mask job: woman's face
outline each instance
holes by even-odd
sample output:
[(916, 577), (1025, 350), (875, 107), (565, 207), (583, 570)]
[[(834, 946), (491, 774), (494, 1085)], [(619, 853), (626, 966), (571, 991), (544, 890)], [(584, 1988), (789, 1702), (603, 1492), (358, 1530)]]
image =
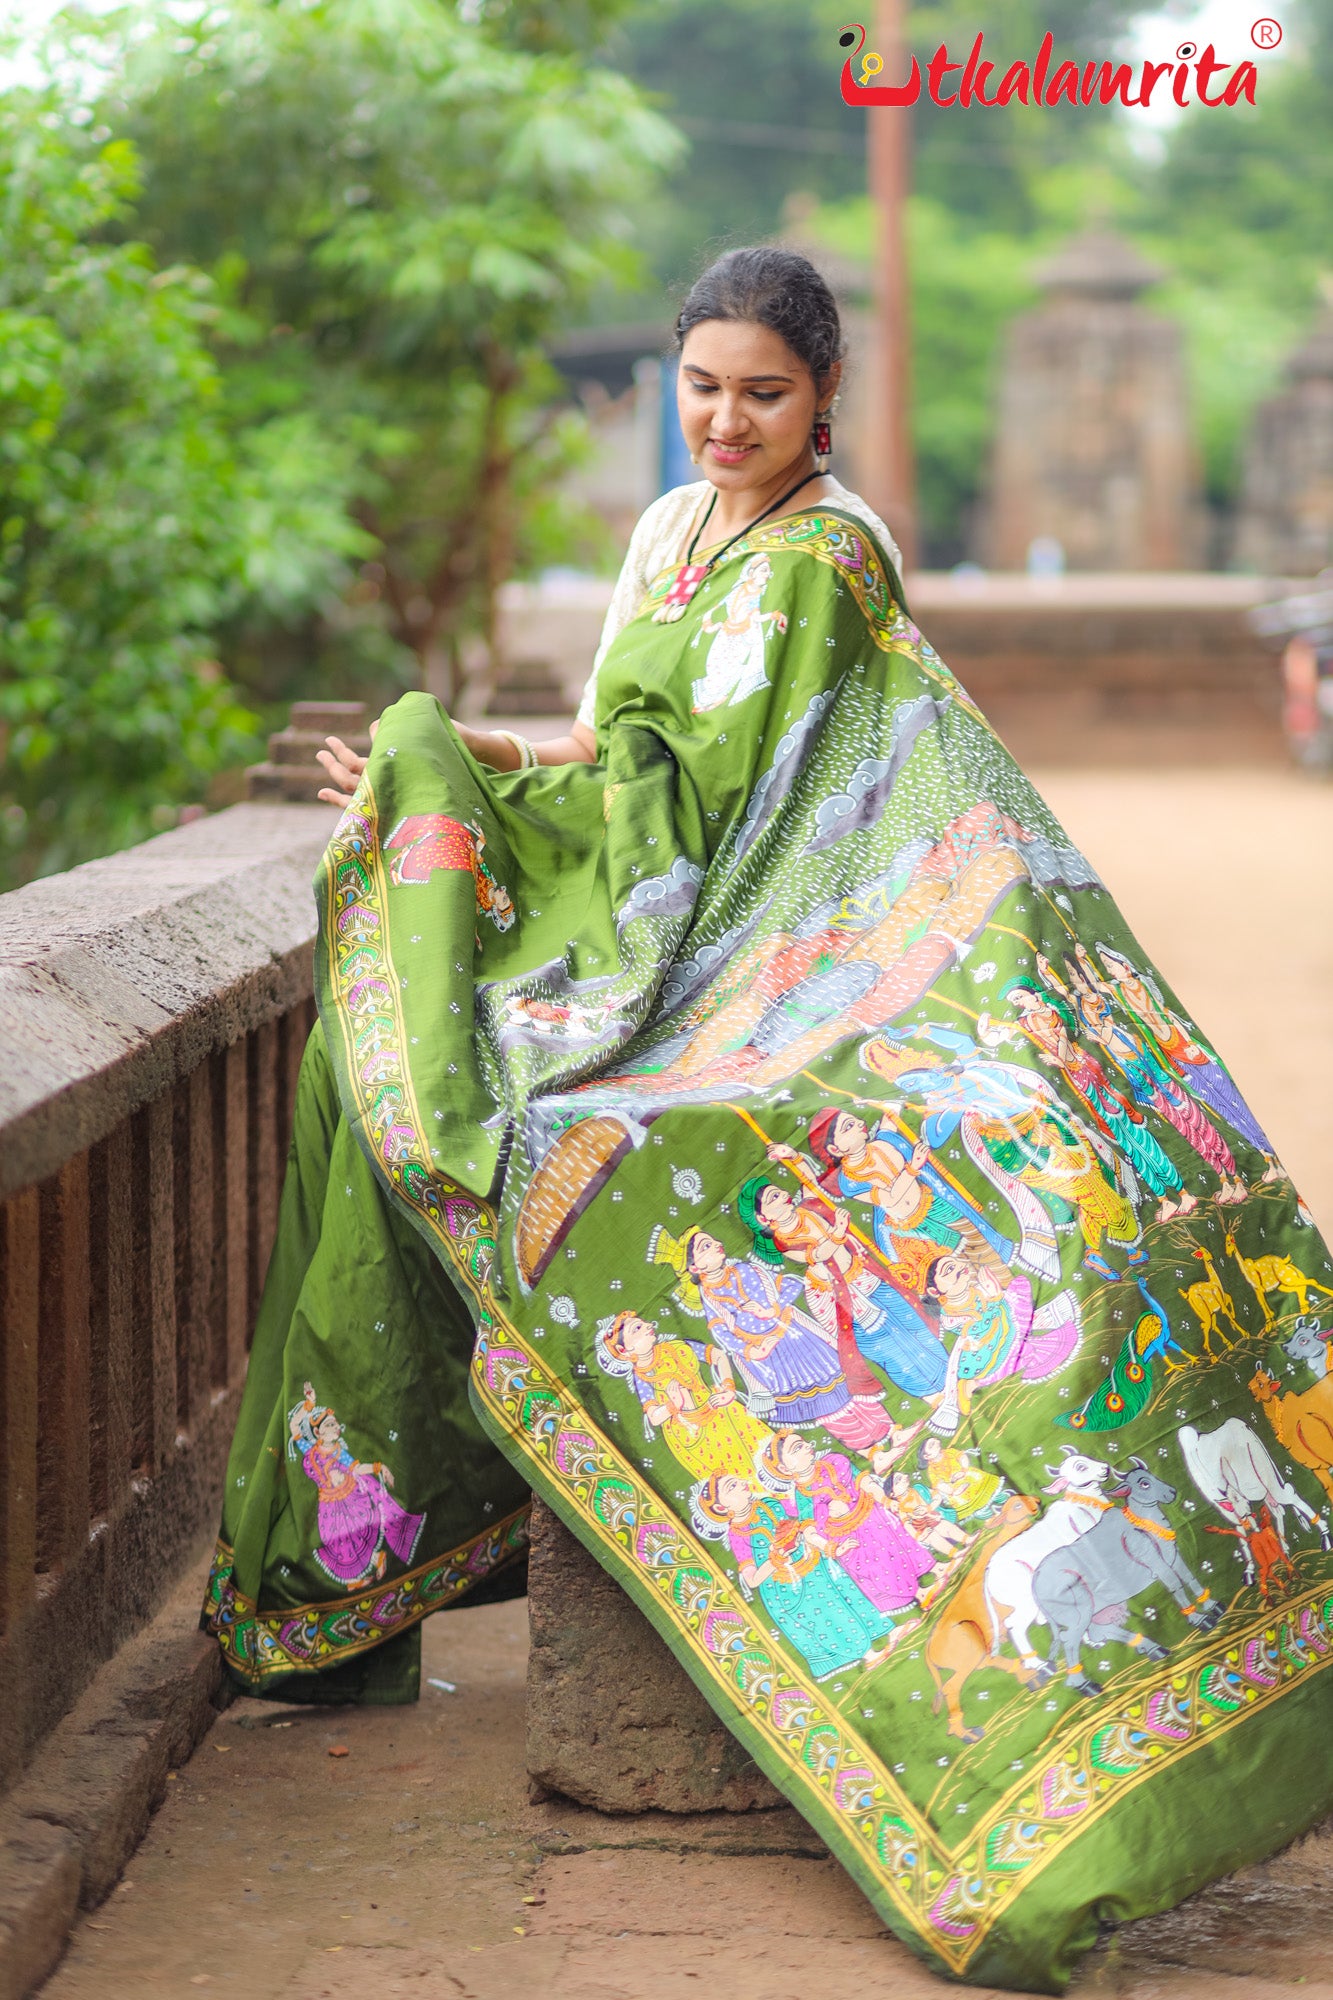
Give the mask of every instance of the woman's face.
[(836, 368), (819, 399), (808, 367), (772, 329), (753, 322), (714, 320), (696, 326), (685, 336), (677, 382), (678, 411), (686, 443), (708, 480), (723, 492), (740, 492), (773, 484), (785, 475), (794, 480), (812, 464), (811, 433), (817, 406), (825, 408), (836, 386)]
[(747, 1512), (751, 1501), (751, 1492), (746, 1482), (736, 1475), (725, 1475), (720, 1478), (717, 1489), (719, 1502), (723, 1510), (733, 1517)]
[(619, 1338), (626, 1352), (635, 1355), (645, 1355), (651, 1352), (656, 1340), (656, 1331), (652, 1324), (636, 1314), (629, 1314), (619, 1329)]
[(726, 1252), (720, 1241), (700, 1230), (691, 1240), (688, 1263), (695, 1274), (711, 1274), (721, 1271), (726, 1264)]
[(341, 1426), (332, 1411), (326, 1411), (315, 1426), (315, 1434), (321, 1445), (328, 1446), (336, 1445), (341, 1437)]
[(770, 1184), (762, 1190), (758, 1203), (759, 1219), (771, 1227), (784, 1225), (792, 1219), (796, 1211), (796, 1205), (789, 1192), (775, 1184)]
[(922, 1458), (927, 1463), (931, 1463), (940, 1456), (942, 1449), (941, 1441), (936, 1438), (927, 1438), (924, 1442), (922, 1448)]
[(842, 1158), (860, 1150), (867, 1140), (868, 1130), (864, 1122), (850, 1113), (840, 1112), (834, 1122), (828, 1141), (828, 1149), (835, 1158)]
[(802, 1436), (794, 1434), (782, 1437), (779, 1441), (777, 1455), (780, 1468), (787, 1475), (798, 1478), (804, 1477), (814, 1466), (816, 1455), (812, 1444)]
[(891, 1491), (894, 1497), (901, 1498), (909, 1492), (910, 1482), (906, 1473), (897, 1471), (893, 1476), (891, 1484)]
[(970, 1289), (973, 1275), (970, 1264), (961, 1256), (946, 1256), (941, 1258), (935, 1268), (932, 1280), (933, 1287), (946, 1302), (964, 1297)]

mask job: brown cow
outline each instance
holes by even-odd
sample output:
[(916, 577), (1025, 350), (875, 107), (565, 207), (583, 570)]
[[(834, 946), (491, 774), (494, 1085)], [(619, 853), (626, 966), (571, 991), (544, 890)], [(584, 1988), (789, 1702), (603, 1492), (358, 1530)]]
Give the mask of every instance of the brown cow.
[(925, 1658), (936, 1690), (931, 1712), (938, 1713), (942, 1704), (947, 1709), (949, 1734), (969, 1743), (980, 1740), (985, 1732), (980, 1726), (966, 1726), (961, 1709), (961, 1688), (973, 1672), (986, 1665), (1013, 1674), (1025, 1687), (1040, 1683), (1042, 1673), (991, 1651), (992, 1620), (984, 1596), (985, 1569), (996, 1549), (1031, 1526), (1040, 1504), (1028, 1495), (1012, 1495), (985, 1530), (958, 1587), (949, 1598), (925, 1645)]
[(1305, 1391), (1282, 1393), (1278, 1379), (1261, 1367), (1249, 1383), (1251, 1393), (1262, 1405), (1266, 1419), (1291, 1457), (1311, 1470), (1329, 1496), (1333, 1500), (1333, 1375), (1326, 1375)]

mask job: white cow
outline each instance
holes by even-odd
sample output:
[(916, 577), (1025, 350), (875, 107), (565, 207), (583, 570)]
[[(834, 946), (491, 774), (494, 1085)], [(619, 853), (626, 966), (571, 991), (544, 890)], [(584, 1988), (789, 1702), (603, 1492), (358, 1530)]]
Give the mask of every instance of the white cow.
[(1029, 1629), (1032, 1623), (1045, 1623), (1032, 1594), (1032, 1576), (1045, 1555), (1080, 1538), (1112, 1504), (1099, 1493), (1111, 1470), (1108, 1464), (1080, 1454), (1074, 1446), (1065, 1445), (1060, 1467), (1045, 1466), (1054, 1482), (1043, 1491), (1058, 1497), (1035, 1524), (995, 1550), (986, 1567), (983, 1588), (991, 1625), (991, 1651), (997, 1653), (1004, 1633), (1011, 1640), (1027, 1668), (1043, 1666), (1031, 1643)]
[[(1272, 1512), (1274, 1526), (1284, 1553), (1289, 1553), (1285, 1532), (1285, 1512), (1289, 1507), (1304, 1525), (1317, 1531), (1325, 1550), (1330, 1546), (1326, 1523), (1282, 1476), (1262, 1441), (1240, 1417), (1233, 1417), (1211, 1432), (1202, 1434), (1192, 1426), (1182, 1426), (1177, 1433), (1189, 1474), (1206, 1500), (1235, 1528), (1258, 1521), (1257, 1508), (1266, 1501)], [(1246, 1564), (1246, 1582), (1253, 1581), (1253, 1565), (1244, 1535), (1238, 1543)]]

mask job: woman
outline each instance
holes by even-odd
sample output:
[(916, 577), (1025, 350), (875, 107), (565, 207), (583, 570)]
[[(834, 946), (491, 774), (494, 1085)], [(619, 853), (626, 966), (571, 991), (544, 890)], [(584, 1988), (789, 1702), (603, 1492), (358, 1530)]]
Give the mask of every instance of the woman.
[(302, 1399), (289, 1414), (289, 1453), (299, 1458), (305, 1475), (314, 1483), (318, 1496), (318, 1542), (313, 1555), (330, 1580), (347, 1587), (382, 1578), (387, 1564), (386, 1547), (404, 1564), (410, 1564), (426, 1517), (408, 1513), (392, 1496), (393, 1474), (383, 1462), (364, 1463), (354, 1458), (345, 1442), (343, 1428), (332, 1408), (318, 1405), (312, 1384), (305, 1382)]
[[(1319, 1644), (1286, 1648), (1282, 1675), (1251, 1705), (1232, 1700), (1252, 1613), (1239, 1603), (1206, 1633), (1156, 1591), (1153, 1654), (1107, 1637), (1105, 1694), (987, 1674), (993, 1727), (979, 1746), (948, 1737), (910, 1643), (882, 1658), (886, 1621), (781, 1503), (732, 1472), (703, 1481), (697, 1519), (667, 1452), (643, 1454), (639, 1392), (597, 1366), (594, 1329), (639, 1296), (645, 1319), (707, 1315), (759, 1422), (790, 1393), (818, 1451), (859, 1454), (838, 1432), (851, 1399), (830, 1340), (798, 1303), (802, 1280), (728, 1257), (739, 1189), (752, 1171), (752, 1111), (780, 1101), (788, 1131), (862, 1092), (867, 1068), (926, 1109), (921, 1137), (992, 1227), (1017, 1236), (1040, 1319), (1072, 1285), (1102, 1348), (1115, 1339), (1123, 1281), (1082, 1262), (1072, 1208), (1057, 1208), (1084, 1105), (1060, 1070), (990, 1060), (963, 1031), (985, 998), (1078, 939), (1135, 954), (1115, 907), (904, 609), (891, 538), (867, 506), (827, 476), (825, 450), (842, 349), (835, 302), (811, 266), (784, 250), (732, 251), (694, 286), (678, 319), (680, 419), (701, 478), (655, 502), (635, 531), (579, 717), (552, 743), (454, 723), (417, 693), (386, 711), (368, 764), (330, 743), (327, 793), (343, 807), (317, 882), (319, 1024), (301, 1074), (290, 1172), (228, 1479), (209, 1618), (246, 1687), (386, 1699), (412, 1692), (417, 1621), (466, 1594), (512, 1587), (529, 1487), (548, 1499), (622, 1582), (763, 1767), (812, 1820), (891, 1925), (941, 1970), (983, 1985), (1057, 1988), (1096, 1933), (1097, 1914), (1155, 1911), (1308, 1826), (1330, 1804)], [(409, 1564), (387, 1544), (384, 1577), (331, 1595), (310, 1483), (284, 1453), (286, 1415), (311, 1380), (355, 1436), (375, 1436), (424, 1525)], [(1176, 1432), (1254, 1419), (1242, 1370), (1174, 1374), (1167, 1411), (1148, 1403), (1117, 1432), (1167, 1494), (1191, 1491)], [(1033, 1380), (975, 1415), (1015, 1496), (1031, 1493), (1062, 1409), (1058, 1384)], [(991, 1642), (972, 1570), (926, 1614), (960, 1663)], [(1164, 1296), (1211, 1223), (1179, 1204), (1142, 1242)], [(1286, 1185), (1261, 1189), (1265, 1252), (1319, 1258)], [(644, 1266), (644, 1243), (685, 1204), (694, 1229), (684, 1275)], [(526, 1001), (571, 1012), (578, 1034), (515, 1032)], [(1322, 1551), (1304, 1553), (1302, 1584), (1317, 1622), (1333, 1577)], [(1171, 1547), (1197, 1540), (1197, 1520), (1179, 1498), (1163, 1501)], [(890, 1460), (923, 1406), (896, 1392)], [(1108, 1169), (1131, 1185), (1121, 1148), (1098, 1131)], [(1141, 1755), (1143, 1715), (1175, 1720)], [(911, 1035), (949, 1051), (945, 1061), (903, 1047)]]
[(645, 1432), (650, 1441), (659, 1429), (671, 1453), (695, 1482), (729, 1471), (746, 1477), (773, 1433), (740, 1403), (724, 1358), (717, 1349), (721, 1379), (706, 1387), (695, 1347), (682, 1340), (661, 1335), (656, 1326), (632, 1310), (621, 1311), (597, 1337), (597, 1356), (606, 1373), (630, 1381), (642, 1405)]
[(931, 1149), (924, 1139), (910, 1145), (885, 1118), (872, 1135), (864, 1119), (840, 1107), (826, 1107), (810, 1122), (808, 1144), (823, 1168), (822, 1184), (830, 1191), (871, 1204), (875, 1240), (884, 1254), (909, 1275), (914, 1289), (920, 1294), (926, 1266), (942, 1251), (965, 1245), (984, 1259), (989, 1250), (998, 1269), (1010, 1262), (1014, 1248), (989, 1223), (981, 1210), (947, 1183), (932, 1162)]
[(1080, 1336), (1079, 1311), (1072, 1292), (1066, 1290), (1037, 1310), (1029, 1281), (1018, 1275), (1001, 1281), (990, 1266), (978, 1264), (959, 1251), (939, 1257), (927, 1273), (926, 1291), (939, 1305), (942, 1335), (953, 1338), (944, 1393), (930, 1418), (930, 1429), (949, 1435), (968, 1416), (975, 1391), (1015, 1375), (1029, 1382), (1041, 1382), (1060, 1371), (1077, 1348)]
[[(741, 1189), (737, 1206), (742, 1220), (750, 1228), (757, 1261), (780, 1267), (784, 1256), (805, 1268), (806, 1299), (814, 1318), (837, 1338), (840, 1359), (854, 1394), (879, 1401), (882, 1389), (859, 1356), (864, 1355), (881, 1368), (894, 1384), (917, 1398), (938, 1394), (944, 1383), (945, 1357), (937, 1333), (926, 1324), (922, 1310), (895, 1282), (889, 1271), (854, 1238), (847, 1210), (835, 1208), (818, 1192), (797, 1203), (788, 1190), (762, 1176), (754, 1176)], [(802, 1164), (792, 1148), (772, 1146), (769, 1158)]]
[(859, 1448), (868, 1448), (892, 1428), (880, 1404), (854, 1398), (837, 1351), (836, 1338), (796, 1306), (803, 1287), (794, 1276), (780, 1274), (754, 1259), (731, 1259), (719, 1239), (699, 1228), (686, 1238), (686, 1271), (698, 1289), (712, 1338), (723, 1353), (733, 1358), (743, 1381), (749, 1410), (767, 1425), (805, 1426), (816, 1423)]
[[(806, 1435), (794, 1432), (777, 1432), (755, 1459), (761, 1478), (772, 1491), (790, 1494), (801, 1518), (811, 1520), (829, 1553), (879, 1612), (901, 1613), (915, 1605), (922, 1581), (936, 1565), (935, 1555), (905, 1529), (886, 1503), (882, 1481), (872, 1472), (857, 1470), (843, 1453), (818, 1453)], [(914, 1621), (901, 1620), (894, 1628), (895, 1641), (901, 1638)]]
[(726, 1539), (745, 1589), (757, 1593), (769, 1618), (804, 1661), (814, 1682), (880, 1665), (892, 1649), (897, 1630), (894, 1619), (878, 1610), (838, 1564), (826, 1558), (825, 1542), (790, 1497), (762, 1493), (753, 1481), (727, 1474), (702, 1482), (693, 1492), (693, 1516), (700, 1533), (711, 1539)]
[[(1152, 980), (1139, 972), (1127, 957), (1104, 944), (1097, 949), (1108, 979), (1119, 992), (1120, 1003), (1145, 1036), (1153, 1038), (1165, 1063), (1193, 1095), (1217, 1116), (1224, 1118), (1266, 1161), (1262, 1181), (1280, 1180), (1285, 1176), (1269, 1139), (1245, 1103), (1229, 1074), (1198, 1038), (1186, 1028), (1179, 1014), (1167, 1006)], [(1246, 1192), (1241, 1184), (1239, 1198)]]

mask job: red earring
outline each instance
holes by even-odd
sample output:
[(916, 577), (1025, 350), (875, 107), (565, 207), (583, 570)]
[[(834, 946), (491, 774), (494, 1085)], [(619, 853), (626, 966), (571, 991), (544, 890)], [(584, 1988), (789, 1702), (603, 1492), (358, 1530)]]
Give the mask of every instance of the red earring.
[(831, 453), (831, 424), (827, 415), (818, 415), (815, 420), (813, 430), (814, 451), (817, 458), (827, 458)]

